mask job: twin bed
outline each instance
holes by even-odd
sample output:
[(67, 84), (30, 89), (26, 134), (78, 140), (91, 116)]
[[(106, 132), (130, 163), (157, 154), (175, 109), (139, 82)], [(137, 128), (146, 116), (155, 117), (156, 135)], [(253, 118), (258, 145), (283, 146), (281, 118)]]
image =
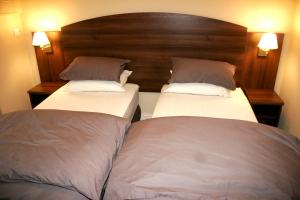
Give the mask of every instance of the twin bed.
[(247, 99), (247, 98), (241, 88), (237, 88), (235, 91), (231, 92), (231, 97), (211, 96), (197, 95), (189, 94), (167, 93), (162, 93), (159, 98), (157, 103), (153, 114), (153, 118), (159, 117), (176, 116), (196, 116), (209, 117), (231, 119), (244, 120), (246, 121), (257, 122), (257, 120)]
[[(170, 77), (171, 57), (191, 57), (195, 59), (204, 59), (225, 61), (237, 66), (235, 77), (236, 85), (242, 85), (243, 75), (242, 59), (244, 54), (246, 28), (217, 20), (187, 15), (160, 13), (134, 13), (103, 17), (76, 23), (62, 28), (65, 60), (67, 66), (78, 56), (91, 56), (116, 57), (130, 59), (125, 68), (134, 71), (127, 82), (122, 85), (124, 92), (99, 91), (91, 91), (69, 92), (67, 84), (59, 89), (33, 110), (6, 114), (0, 118), (0, 199), (145, 199), (298, 199), (300, 194), (300, 153), (299, 140), (292, 136), (276, 128), (257, 123), (256, 119), (249, 103), (241, 88), (230, 91), (230, 97), (211, 95), (200, 95), (165, 92), (168, 86), (163, 86)], [(138, 106), (138, 88), (142, 91), (162, 91), (151, 119), (130, 123)], [(232, 45), (232, 38), (236, 43)]]
[[(247, 98), (241, 88), (237, 88), (231, 95), (229, 98), (217, 96), (209, 96), (188, 94), (168, 93), (161, 93), (155, 108), (152, 118), (172, 116), (196, 116), (243, 120), (257, 122), (257, 120), (247, 99)], [(114, 92), (93, 92), (71, 93), (66, 90), (66, 86), (62, 87), (34, 109), (51, 109), (77, 111), (97, 112), (109, 114), (130, 119), (131, 120), (138, 106), (138, 85), (129, 83), (125, 85), (126, 93)]]
[(35, 109), (51, 109), (62, 110), (79, 111), (94, 112), (110, 114), (116, 116), (123, 117), (132, 120), (136, 110), (138, 107), (139, 98), (138, 93), (138, 85), (128, 83), (124, 85), (125, 92), (95, 92), (91, 91), (87, 92), (72, 92), (66, 91), (67, 85), (65, 85), (59, 89), (48, 98), (36, 107)]

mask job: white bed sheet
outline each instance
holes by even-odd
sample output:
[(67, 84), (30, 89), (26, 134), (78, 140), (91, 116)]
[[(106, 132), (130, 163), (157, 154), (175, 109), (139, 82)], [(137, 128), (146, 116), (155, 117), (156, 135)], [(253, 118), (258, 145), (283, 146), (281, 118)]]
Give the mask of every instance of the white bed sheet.
[(198, 116), (220, 118), (233, 119), (244, 120), (248, 121), (257, 122), (257, 120), (251, 107), (248, 101), (241, 88), (237, 88), (234, 92), (233, 90), (231, 97), (212, 96), (196, 95), (189, 94), (167, 93), (161, 93), (157, 103), (152, 117), (154, 118), (158, 117), (175, 116)]
[(51, 109), (64, 110), (77, 111), (96, 112), (109, 114), (130, 119), (131, 120), (134, 114), (139, 102), (138, 96), (138, 92), (139, 86), (135, 84), (130, 84), (128, 83), (123, 86), (127, 90), (124, 92), (70, 92), (66, 91), (66, 85), (59, 89), (38, 105), (35, 109)]

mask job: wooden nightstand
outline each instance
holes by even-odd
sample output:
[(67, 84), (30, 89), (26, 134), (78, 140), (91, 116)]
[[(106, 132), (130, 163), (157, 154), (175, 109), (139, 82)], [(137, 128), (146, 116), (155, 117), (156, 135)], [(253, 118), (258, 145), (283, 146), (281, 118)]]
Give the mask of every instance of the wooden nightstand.
[(280, 117), (282, 107), (284, 103), (280, 97), (272, 90), (264, 89), (246, 89), (245, 92), (246, 95), (259, 122), (273, 126), (278, 126), (279, 119)]
[(28, 93), (30, 98), (32, 109), (44, 100), (50, 95), (66, 83), (64, 82), (44, 82), (38, 85), (37, 85), (29, 90)]

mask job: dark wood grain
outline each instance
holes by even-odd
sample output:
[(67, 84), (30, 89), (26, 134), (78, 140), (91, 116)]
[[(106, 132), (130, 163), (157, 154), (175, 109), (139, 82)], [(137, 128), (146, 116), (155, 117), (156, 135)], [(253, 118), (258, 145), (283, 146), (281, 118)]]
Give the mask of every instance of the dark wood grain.
[(53, 81), (59, 81), (58, 75), (75, 57), (84, 55), (89, 56), (104, 56), (124, 58), (132, 60), (128, 68), (134, 72), (130, 77), (129, 82), (140, 84), (140, 91), (154, 91), (159, 92), (163, 84), (166, 84), (170, 77), (171, 57), (175, 56), (210, 59), (225, 61), (229, 62), (238, 66), (235, 78), (238, 84), (244, 88), (266, 88), (271, 89), (274, 87), (281, 50), (281, 46), (283, 39), (283, 34), (278, 34), (279, 49), (270, 51), (269, 56), (261, 58), (257, 57), (257, 45), (262, 33), (246, 33), (246, 28), (238, 25), (218, 20), (196, 16), (178, 14), (162, 13), (134, 13), (130, 14), (125, 14), (101, 17), (79, 22), (62, 27), (62, 32), (48, 32), (47, 34), (53, 46), (53, 54), (46, 54), (36, 47), (36, 52), (38, 65), (42, 82)]
[(261, 88), (268, 89), (273, 89), (274, 87), (279, 63), (282, 47), (284, 36), (281, 32), (276, 34), (278, 39), (278, 49), (274, 50), (270, 50), (267, 57), (258, 57), (257, 55), (258, 49), (257, 45), (263, 33), (247, 33), (247, 53), (245, 59), (245, 66), (243, 78), (242, 83), (244, 88), (250, 88), (257, 89)]
[(42, 83), (37, 85), (29, 90), (28, 93), (31, 94), (49, 94), (47, 95), (51, 94), (61, 87), (65, 84), (67, 83), (64, 82), (42, 82)]
[[(134, 71), (129, 81), (140, 85), (140, 91), (160, 91), (162, 85), (166, 83), (170, 77), (171, 61), (171, 57), (175, 56), (210, 59), (217, 60), (226, 61), (238, 66), (239, 68), (243, 68), (246, 39), (246, 28), (238, 25), (218, 20), (196, 16), (180, 14), (162, 13), (135, 13), (131, 14), (124, 14), (101, 17), (80, 22), (63, 27), (61, 33), (65, 64), (66, 67), (76, 56), (109, 56), (129, 59), (133, 62), (129, 64), (128, 68)], [(235, 79), (239, 82), (239, 77), (240, 69)]]
[(247, 98), (248, 96), (249, 101), (251, 104), (260, 105), (266, 104), (269, 105), (281, 105), (281, 107), (284, 103), (282, 100), (273, 90), (269, 89), (246, 89), (245, 91)]
[(42, 82), (42, 83), (37, 85), (29, 90), (28, 92), (31, 104), (32, 109), (33, 108), (35, 107), (43, 101), (54, 92), (65, 84), (65, 82)]
[(279, 121), (281, 113), (282, 107), (284, 103), (280, 97), (272, 90), (268, 89), (247, 89), (245, 90), (244, 90), (247, 97), (251, 105), (256, 117), (258, 121), (258, 122), (266, 124), (273, 126), (278, 126)]
[(39, 47), (35, 47), (36, 57), (37, 55), (37, 60), (40, 76), (42, 82), (50, 82), (61, 81), (59, 77), (59, 73), (65, 69), (64, 59), (63, 54), (63, 50), (61, 44), (61, 33), (56, 31), (52, 31), (54, 32), (47, 32), (47, 35), (51, 43), (52, 49), (52, 53), (46, 53), (42, 51)]

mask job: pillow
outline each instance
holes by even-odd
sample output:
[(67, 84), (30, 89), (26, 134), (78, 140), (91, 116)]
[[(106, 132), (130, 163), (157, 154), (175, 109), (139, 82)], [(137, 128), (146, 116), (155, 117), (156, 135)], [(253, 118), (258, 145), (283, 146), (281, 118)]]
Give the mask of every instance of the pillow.
[[(0, 161), (0, 199), (11, 199), (3, 195), (3, 184), (16, 183), (34, 183), (42, 185), (51, 185), (80, 193), (86, 197), (81, 199), (100, 199), (101, 194), (101, 190), (105, 187), (105, 183), (111, 169), (113, 161), (121, 147), (130, 123), (127, 119), (107, 114), (86, 112), (55, 110), (33, 110), (10, 113), (0, 117)], [(25, 198), (11, 198), (15, 199), (73, 199), (66, 193), (53, 198), (44, 195), (44, 189), (40, 191), (36, 190), (28, 191), (28, 187), (18, 191), (25, 190), (27, 195), (21, 195)], [(58, 191), (52, 190), (52, 194)]]
[(115, 81), (109, 81), (89, 80), (75, 80), (69, 81), (66, 85), (65, 90), (69, 92), (125, 92), (125, 88), (123, 87), (126, 83), (129, 76), (132, 72), (133, 71), (124, 70), (121, 75), (120, 78), (120, 83), (119, 83)]
[(64, 71), (60, 73), (60, 78), (64, 80), (100, 80), (115, 81), (119, 82), (120, 80), (120, 75), (123, 70), (125, 65), (131, 61), (128, 60), (115, 58), (103, 57), (89, 57), (79, 56), (81, 57), (76, 57), (73, 61)]
[(203, 95), (214, 96), (231, 97), (231, 90), (227, 89), (223, 87), (205, 83), (172, 83), (163, 87), (161, 92), (166, 93), (175, 93), (190, 94)]
[(171, 78), (168, 83), (207, 83), (216, 85), (224, 87), (231, 90), (235, 90), (235, 82), (233, 77), (235, 72), (235, 66), (230, 64), (226, 62), (199, 59), (174, 57), (172, 59), (173, 65)]
[(126, 70), (125, 70), (121, 73), (120, 78), (120, 83), (123, 87), (125, 85), (128, 79), (128, 78), (132, 73), (132, 71)]

